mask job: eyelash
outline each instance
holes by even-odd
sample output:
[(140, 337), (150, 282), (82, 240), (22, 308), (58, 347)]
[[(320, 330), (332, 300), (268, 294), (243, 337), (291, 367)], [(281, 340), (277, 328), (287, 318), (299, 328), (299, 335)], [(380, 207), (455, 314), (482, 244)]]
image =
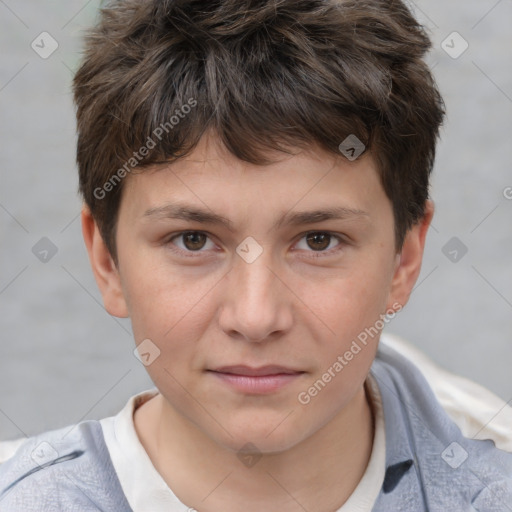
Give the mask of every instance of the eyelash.
[[(311, 255), (305, 257), (315, 259), (321, 257), (333, 255), (342, 249), (344, 245), (348, 244), (347, 240), (339, 235), (328, 231), (320, 231), (309, 231), (300, 235), (299, 241), (311, 234), (326, 234), (338, 241), (338, 245), (329, 250), (317, 251), (305, 251), (311, 253)], [(184, 231), (173, 235), (163, 243), (173, 252), (181, 256), (188, 257), (193, 257), (191, 258), (202, 256), (205, 251), (201, 250), (196, 251), (184, 250), (176, 247), (172, 242), (174, 240), (187, 234), (202, 234), (206, 236), (211, 240), (210, 235), (206, 232), (194, 230), (187, 231)]]

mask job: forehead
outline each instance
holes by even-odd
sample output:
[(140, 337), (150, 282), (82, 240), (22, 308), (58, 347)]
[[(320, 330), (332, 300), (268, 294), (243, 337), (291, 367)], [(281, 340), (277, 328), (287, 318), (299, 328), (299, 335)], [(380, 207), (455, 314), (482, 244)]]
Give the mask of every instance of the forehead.
[(237, 214), (265, 216), (271, 212), (277, 213), (294, 209), (301, 210), (321, 207), (360, 211), (385, 207), (387, 198), (381, 185), (375, 162), (370, 153), (352, 162), (341, 155), (335, 155), (313, 147), (307, 150), (292, 148), (291, 154), (274, 152), (267, 155), (272, 164), (262, 166), (244, 162), (225, 149), (215, 137), (205, 136), (188, 156), (169, 164), (154, 166), (128, 176), (124, 186), (121, 208), (137, 218), (151, 210), (155, 213), (166, 205), (178, 202), (199, 206), (203, 209), (220, 212), (227, 217)]

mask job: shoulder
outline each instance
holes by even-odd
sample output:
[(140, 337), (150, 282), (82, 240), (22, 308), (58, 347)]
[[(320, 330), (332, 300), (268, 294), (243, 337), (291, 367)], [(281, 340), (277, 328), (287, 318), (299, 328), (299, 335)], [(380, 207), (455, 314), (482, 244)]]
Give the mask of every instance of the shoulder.
[[(418, 349), (398, 336), (386, 334), (381, 337), (384, 347), (381, 353), (386, 352), (386, 360), (391, 364), (398, 367), (411, 366), (423, 377), (442, 408), (458, 427), (464, 436), (473, 439), (483, 440), (487, 439), (492, 440), (499, 449), (512, 453), (512, 406), (482, 386), (468, 379), (449, 372), (434, 362)], [(397, 352), (403, 357), (398, 360), (396, 356)], [(386, 347), (393, 349), (390, 352)]]
[[(512, 501), (512, 454), (509, 449), (512, 439), (512, 425), (508, 419), (509, 406), (484, 388), (444, 371), (422, 357), (410, 356), (406, 346), (391, 346), (384, 338), (372, 367), (372, 373), (378, 385), (382, 398), (386, 435), (386, 465), (388, 469), (397, 467), (406, 462), (409, 469), (397, 486), (393, 485), (393, 492), (384, 490), (380, 498), (380, 506), (398, 502), (413, 501), (415, 510), (442, 510), (472, 504), (474, 510), (502, 510), (503, 505)], [(504, 420), (487, 429), (491, 419), (498, 414), (504, 414)], [(489, 417), (489, 402), (495, 409)], [(462, 398), (457, 405), (455, 397)]]
[(26, 512), (43, 510), (52, 512), (63, 511), (93, 511), (113, 509), (123, 512), (129, 512), (130, 508), (124, 496), (104, 441), (101, 426), (98, 421), (86, 421), (76, 425), (44, 433), (23, 441), (14, 455), (0, 466), (0, 510), (7, 512), (21, 511)]
[(24, 444), (27, 438), (20, 438), (14, 440), (4, 441), (0, 441), (0, 465), (5, 462), (13, 456), (21, 445)]

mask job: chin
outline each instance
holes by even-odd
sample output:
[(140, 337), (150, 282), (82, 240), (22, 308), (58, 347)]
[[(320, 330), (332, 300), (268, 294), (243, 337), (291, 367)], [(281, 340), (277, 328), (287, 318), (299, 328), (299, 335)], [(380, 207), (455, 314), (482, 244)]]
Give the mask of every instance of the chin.
[(288, 419), (285, 419), (288, 413), (286, 412), (279, 415), (279, 419), (276, 419), (278, 415), (270, 415), (268, 419), (263, 419), (261, 413), (258, 418), (252, 417), (236, 422), (231, 421), (227, 424), (223, 425), (227, 431), (216, 429), (214, 436), (211, 432), (208, 435), (218, 444), (229, 450), (239, 453), (246, 451), (264, 454), (280, 453), (288, 450), (301, 443), (308, 435), (307, 429)]

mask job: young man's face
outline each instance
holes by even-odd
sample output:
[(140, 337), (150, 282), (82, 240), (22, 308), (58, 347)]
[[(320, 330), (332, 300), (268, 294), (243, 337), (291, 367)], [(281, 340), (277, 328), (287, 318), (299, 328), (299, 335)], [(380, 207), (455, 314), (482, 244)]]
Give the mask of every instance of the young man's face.
[[(117, 229), (118, 271), (107, 269), (105, 251), (95, 227), (96, 273), (109, 313), (131, 317), (136, 344), (149, 340), (161, 353), (146, 369), (173, 411), (220, 445), (236, 450), (250, 441), (262, 452), (286, 450), (309, 437), (337, 416), (350, 409), (350, 403), (359, 394), (376, 352), (378, 336), (367, 336), (366, 345), (358, 341), (359, 350), (352, 344), (365, 329), (382, 328), (382, 315), (405, 304), (419, 270), (426, 226), (419, 225), (410, 232), (401, 259), (396, 255), (392, 206), (383, 190), (372, 157), (364, 156), (353, 162), (321, 152), (299, 152), (265, 168), (245, 163), (217, 147), (214, 139), (203, 139), (191, 156), (169, 166), (128, 176), (125, 182)], [(146, 342), (147, 360), (155, 357), (154, 346)]]

